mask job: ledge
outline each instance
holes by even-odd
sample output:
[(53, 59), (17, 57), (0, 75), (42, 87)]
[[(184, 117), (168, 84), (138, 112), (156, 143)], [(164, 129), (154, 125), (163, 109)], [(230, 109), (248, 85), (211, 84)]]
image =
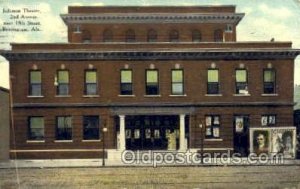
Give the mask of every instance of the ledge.
[(44, 96), (32, 96), (28, 95), (27, 98), (44, 98)]
[(171, 97), (186, 97), (187, 95), (188, 94), (184, 94), (180, 95), (168, 95)]
[(204, 139), (204, 141), (223, 141), (223, 139), (219, 138), (214, 138), (210, 139)]
[(45, 143), (45, 140), (27, 140), (26, 143)]
[(72, 143), (74, 141), (72, 140), (56, 140), (53, 142), (58, 143)]
[(135, 97), (134, 93), (133, 95), (118, 95), (118, 97)]
[(55, 95), (55, 97), (60, 97), (64, 98), (73, 97), (70, 95)]
[(144, 97), (151, 97), (149, 98), (154, 97), (154, 98), (157, 97), (161, 97), (161, 95), (144, 95)]
[(270, 97), (275, 96), (279, 96), (279, 94), (275, 93), (273, 94), (261, 94), (261, 96)]
[(99, 140), (83, 140), (80, 142), (101, 142), (100, 138)]
[(205, 96), (212, 97), (219, 97), (224, 95), (221, 94), (205, 94)]
[(88, 98), (96, 98), (101, 96), (99, 95), (84, 95), (81, 97)]
[(233, 96), (244, 97), (248, 97), (252, 95), (250, 94), (233, 94)]

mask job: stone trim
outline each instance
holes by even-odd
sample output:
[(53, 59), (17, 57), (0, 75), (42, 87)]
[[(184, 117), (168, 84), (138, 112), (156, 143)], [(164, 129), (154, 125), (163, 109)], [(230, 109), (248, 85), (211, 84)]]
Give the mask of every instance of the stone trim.
[(286, 59), (293, 59), (300, 54), (300, 49), (245, 49), (241, 50), (237, 49), (231, 49), (227, 50), (219, 49), (220, 50), (212, 49), (194, 49), (189, 51), (121, 51), (83, 51), (61, 52), (57, 51), (53, 52), (26, 52), (0, 51), (0, 55), (4, 56), (7, 60), (12, 61), (19, 61), (17, 60), (26, 61), (46, 61), (63, 60), (67, 61), (74, 60), (131, 60), (263, 60)]
[(79, 14), (72, 13), (70, 14), (62, 14), (60, 15), (66, 25), (75, 24), (80, 24), (95, 23), (99, 24), (126, 23), (186, 23), (219, 23), (238, 24), (244, 16), (244, 13), (113, 13), (89, 14), (85, 13)]

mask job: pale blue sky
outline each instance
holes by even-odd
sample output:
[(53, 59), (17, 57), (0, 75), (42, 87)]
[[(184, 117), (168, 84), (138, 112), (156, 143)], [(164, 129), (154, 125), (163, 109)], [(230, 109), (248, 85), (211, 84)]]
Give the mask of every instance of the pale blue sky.
[[(237, 31), (238, 41), (269, 41), (272, 37), (277, 41), (293, 41), (293, 48), (300, 48), (300, 0), (170, 0), (166, 1), (158, 0), (87, 0), (54, 0), (50, 1), (46, 0), (0, 0), (0, 7), (15, 9), (27, 7), (40, 9), (42, 12), (39, 19), (42, 23), (42, 32), (14, 33), (0, 33), (0, 37), (5, 34), (6, 38), (0, 38), (0, 42), (66, 42), (67, 37), (66, 32), (66, 28), (64, 24), (60, 19), (59, 14), (67, 12), (67, 5), (87, 5), (91, 6), (119, 5), (123, 6), (130, 5), (140, 6), (161, 5), (178, 6), (207, 5), (236, 5), (237, 12), (242, 12), (246, 14), (238, 26)], [(0, 56), (0, 86), (8, 87), (8, 65)], [(300, 55), (295, 62), (295, 84), (300, 84)], [(0, 27), (2, 27), (3, 20), (7, 20), (8, 15), (3, 13), (2, 8), (0, 8)], [(0, 49), (9, 48), (8, 43), (0, 43)]]

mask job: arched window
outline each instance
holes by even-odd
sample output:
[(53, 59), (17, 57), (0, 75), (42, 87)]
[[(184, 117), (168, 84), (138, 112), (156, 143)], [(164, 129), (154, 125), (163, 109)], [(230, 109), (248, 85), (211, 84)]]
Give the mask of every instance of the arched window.
[(134, 30), (130, 29), (126, 31), (125, 36), (125, 41), (128, 42), (135, 42), (136, 38)]
[(157, 40), (157, 32), (155, 30), (151, 29), (149, 31), (148, 29), (147, 37), (147, 41), (150, 42), (156, 42)]
[(214, 31), (214, 41), (217, 42), (223, 42), (223, 31), (220, 29), (218, 29)]
[(85, 43), (90, 43), (91, 41), (91, 33), (87, 30), (83, 30), (82, 35), (82, 42)]
[(192, 41), (195, 42), (201, 42), (201, 32), (198, 30), (193, 30), (192, 33)]
[(169, 41), (172, 42), (178, 42), (179, 40), (179, 32), (176, 30), (171, 30), (169, 34)]
[(112, 42), (113, 40), (113, 32), (109, 29), (107, 29), (103, 31), (103, 42)]

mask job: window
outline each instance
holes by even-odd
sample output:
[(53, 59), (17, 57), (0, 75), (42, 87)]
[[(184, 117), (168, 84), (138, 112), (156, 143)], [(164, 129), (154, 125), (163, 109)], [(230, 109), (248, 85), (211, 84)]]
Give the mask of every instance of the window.
[(42, 96), (42, 90), (41, 92), (42, 84), (41, 75), (41, 71), (34, 70), (36, 71), (30, 71), (29, 74), (29, 85), (30, 83), (29, 90), (29, 95), (32, 96)]
[(90, 43), (91, 41), (91, 33), (89, 31), (85, 30), (83, 30), (82, 35), (82, 39), (83, 43)]
[(150, 42), (156, 42), (157, 40), (157, 32), (155, 30), (151, 29), (148, 31), (147, 37), (147, 41)]
[(234, 116), (235, 132), (238, 133), (242, 133), (246, 132), (247, 128), (248, 130), (249, 124), (249, 116), (247, 115), (236, 115), (238, 116)]
[(99, 117), (97, 116), (84, 116), (83, 119), (83, 139), (86, 140), (98, 140), (99, 138)]
[(96, 70), (89, 70), (85, 71), (85, 94), (88, 95), (96, 95), (97, 93), (97, 74)]
[(183, 75), (183, 70), (172, 70), (172, 95), (182, 95), (184, 94), (184, 90)]
[(217, 42), (223, 42), (223, 31), (220, 29), (218, 29), (214, 31), (214, 41)]
[(275, 89), (277, 88), (275, 86), (276, 82), (276, 75), (275, 70), (271, 69), (265, 69), (263, 74), (264, 80), (264, 94), (273, 94), (277, 91)]
[(72, 140), (72, 117), (70, 116), (58, 116), (56, 119), (56, 140)]
[(156, 70), (146, 70), (146, 95), (158, 95), (159, 93), (159, 88), (158, 71)]
[(29, 121), (28, 126), (29, 124), (28, 135), (28, 140), (44, 140), (44, 118), (42, 117), (29, 117)]
[(131, 95), (133, 94), (132, 79), (132, 70), (121, 70), (121, 77), (120, 94), (123, 95)]
[(244, 94), (244, 95), (248, 94), (248, 90), (247, 75), (247, 71), (244, 69), (240, 69), (236, 70), (236, 94)]
[(219, 94), (219, 70), (217, 69), (209, 69), (207, 75), (208, 73), (207, 90), (207, 94)]
[(134, 30), (130, 29), (126, 31), (125, 36), (125, 41), (128, 42), (135, 42), (136, 38)]
[(272, 126), (276, 125), (276, 115), (262, 115), (261, 120), (261, 125), (264, 126)]
[(169, 37), (169, 41), (172, 42), (179, 42), (179, 32), (176, 30), (172, 30), (171, 32), (170, 30)]
[(192, 41), (195, 42), (200, 42), (201, 40), (201, 32), (198, 30), (193, 30), (192, 33)]
[(57, 74), (57, 95), (69, 95), (69, 71), (65, 70), (59, 70)]
[(220, 138), (220, 116), (218, 115), (210, 115), (206, 116), (206, 124), (205, 137), (208, 138)]
[(104, 29), (103, 36), (103, 42), (112, 42), (113, 40), (113, 33), (110, 29), (106, 29), (105, 31)]

